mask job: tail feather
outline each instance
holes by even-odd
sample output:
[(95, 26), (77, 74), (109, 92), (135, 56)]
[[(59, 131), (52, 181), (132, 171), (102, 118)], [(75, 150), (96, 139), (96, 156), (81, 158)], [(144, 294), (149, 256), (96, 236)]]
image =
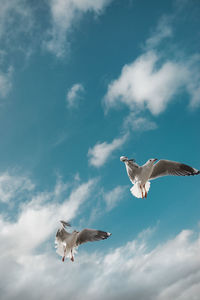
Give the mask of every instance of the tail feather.
[[(140, 182), (136, 182), (130, 190), (133, 196), (137, 197), (138, 198), (142, 198), (142, 192), (140, 186)], [(145, 185), (145, 188), (147, 192), (147, 194), (150, 188), (150, 183), (148, 180)], [(143, 198), (145, 194), (145, 191), (143, 188)]]

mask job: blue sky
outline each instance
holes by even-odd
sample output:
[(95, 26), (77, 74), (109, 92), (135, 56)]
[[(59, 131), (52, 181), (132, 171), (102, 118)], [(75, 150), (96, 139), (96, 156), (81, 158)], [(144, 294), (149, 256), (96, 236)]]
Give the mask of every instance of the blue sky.
[[(0, 134), (1, 138), (0, 157), (0, 233), (1, 239), (0, 254), (0, 269), (10, 271), (1, 273), (1, 293), (5, 299), (38, 299), (42, 298), (55, 299), (73, 298), (102, 299), (171, 299), (197, 299), (200, 292), (199, 227), (199, 177), (165, 177), (152, 182), (147, 200), (137, 199), (130, 194), (131, 183), (128, 178), (124, 166), (118, 158), (122, 155), (135, 158), (138, 164), (143, 164), (150, 158), (163, 158), (183, 162), (200, 170), (199, 154), (200, 82), (200, 23), (199, 19), (200, 7), (198, 0), (157, 1), (121, 0), (57, 0), (32, 2), (27, 0), (18, 0), (14, 3), (10, 0), (5, 3), (1, 0), (0, 23)], [(89, 243), (80, 247), (73, 263), (68, 260), (63, 264), (54, 249), (54, 238), (60, 219), (69, 220), (76, 229), (88, 227), (112, 232), (112, 238), (98, 243)]]

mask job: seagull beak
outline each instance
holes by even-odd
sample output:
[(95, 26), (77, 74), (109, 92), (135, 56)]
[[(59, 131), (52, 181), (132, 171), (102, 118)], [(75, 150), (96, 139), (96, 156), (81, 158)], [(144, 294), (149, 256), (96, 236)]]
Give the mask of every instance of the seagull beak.
[(154, 160), (154, 162), (158, 160), (156, 157)]
[(134, 161), (134, 159), (128, 159), (128, 161)]

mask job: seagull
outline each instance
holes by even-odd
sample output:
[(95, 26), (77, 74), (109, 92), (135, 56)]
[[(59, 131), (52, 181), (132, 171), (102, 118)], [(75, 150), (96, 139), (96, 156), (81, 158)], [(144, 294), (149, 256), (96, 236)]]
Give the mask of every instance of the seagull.
[(130, 180), (133, 184), (133, 186), (130, 190), (133, 195), (138, 198), (147, 198), (147, 194), (149, 190), (150, 186), (149, 180), (155, 179), (159, 177), (170, 175), (179, 176), (185, 176), (196, 175), (200, 174), (200, 171), (192, 167), (185, 164), (173, 161), (167, 160), (162, 159), (155, 163), (158, 159), (149, 159), (144, 165), (140, 166), (136, 163), (134, 159), (129, 159), (125, 156), (121, 156), (119, 160), (125, 163), (127, 173)]
[(64, 262), (66, 256), (70, 257), (71, 261), (74, 262), (74, 258), (75, 248), (76, 248), (81, 244), (91, 241), (97, 241), (106, 239), (111, 236), (111, 233), (98, 230), (90, 229), (84, 229), (80, 232), (75, 230), (71, 233), (70, 233), (65, 230), (66, 226), (71, 227), (70, 223), (64, 221), (60, 221), (61, 225), (61, 227), (57, 232), (55, 242), (57, 250), (56, 252), (60, 255), (62, 256), (62, 261)]

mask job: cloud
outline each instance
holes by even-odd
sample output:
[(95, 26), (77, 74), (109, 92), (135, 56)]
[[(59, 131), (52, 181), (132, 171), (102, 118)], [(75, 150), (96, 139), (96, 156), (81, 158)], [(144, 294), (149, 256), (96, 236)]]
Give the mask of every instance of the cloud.
[(12, 81), (13, 67), (10, 66), (7, 71), (6, 73), (1, 71), (0, 69), (0, 97), (4, 98), (5, 97), (6, 97), (12, 86)]
[(14, 1), (10, 0), (4, 1), (0, 0), (1, 9), (0, 10), (0, 75), (0, 97), (5, 98), (8, 94), (12, 87), (12, 78), (16, 63), (15, 58), (17, 57), (18, 64), (21, 56), (19, 54), (23, 53), (23, 61), (27, 54), (30, 53), (30, 48), (32, 48), (33, 37), (34, 35), (32, 31), (34, 22), (33, 12), (27, 0), (18, 0)]
[(94, 166), (95, 167), (100, 167), (106, 163), (106, 162), (114, 151), (122, 146), (126, 141), (128, 137), (128, 134), (125, 134), (125, 135), (119, 138), (115, 138), (111, 143), (103, 142), (102, 143), (98, 142), (93, 148), (89, 148), (88, 153), (89, 161), (90, 165)]
[(173, 18), (168, 16), (165, 16), (165, 15), (161, 17), (159, 21), (156, 29), (152, 34), (146, 41), (146, 48), (148, 49), (152, 49), (158, 47), (161, 42), (162, 41), (167, 38), (172, 37), (173, 33), (171, 22)]
[(106, 210), (109, 211), (111, 210), (118, 205), (118, 204), (124, 197), (125, 192), (127, 188), (126, 186), (116, 186), (115, 188), (106, 193), (104, 193), (104, 198), (106, 205)]
[[(0, 38), (6, 38), (6, 41), (10, 40), (14, 37), (16, 33), (25, 32), (27, 32), (32, 26), (32, 14), (31, 9), (26, 0), (16, 0), (14, 3), (12, 0), (8, 0), (5, 2), (1, 0), (0, 3), (1, 3), (0, 18)], [(26, 23), (26, 26), (23, 25)]]
[(30, 179), (24, 176), (15, 175), (11, 175), (7, 172), (5, 172), (0, 174), (0, 202), (4, 202), (5, 203), (20, 197), (25, 193), (23, 192), (28, 192), (32, 191), (35, 187), (33, 183), (32, 183)]
[(189, 102), (191, 107), (196, 107), (200, 105), (200, 98), (199, 94), (200, 90), (200, 72), (198, 67), (200, 62), (200, 53), (188, 56), (188, 55), (181, 55), (177, 50), (169, 54), (165, 47), (161, 48), (164, 39), (172, 37), (173, 33), (172, 22), (175, 18), (175, 14), (170, 16), (164, 16), (159, 20), (158, 25), (155, 31), (146, 41), (143, 53), (130, 63), (124, 65), (118, 78), (112, 81), (108, 86), (107, 92), (103, 100), (106, 110), (117, 107), (121, 104), (125, 104), (132, 111), (142, 111), (149, 110), (153, 115), (157, 115), (163, 112), (167, 107), (170, 102), (175, 101), (175, 97), (186, 91), (189, 97)]
[(77, 105), (77, 101), (81, 98), (81, 95), (84, 90), (84, 88), (82, 84), (78, 83), (77, 83), (73, 85), (69, 90), (67, 94), (66, 99), (67, 105), (69, 108), (74, 107)]
[(72, 30), (74, 25), (80, 20), (83, 15), (90, 12), (96, 15), (98, 15), (102, 13), (104, 9), (112, 0), (95, 0), (97, 1), (89, 0), (51, 0), (49, 4), (50, 6), (51, 18), (52, 28), (49, 32), (49, 38), (44, 44), (47, 49), (58, 57), (62, 57), (66, 52), (66, 51), (69, 46), (69, 35)]
[[(41, 249), (39, 253), (30, 253), (21, 257), (10, 255), (10, 247), (4, 249), (0, 248), (0, 265), (2, 270), (9, 270), (9, 272), (1, 272), (1, 296), (5, 299), (29, 299), (33, 300), (42, 298), (47, 298), (51, 300), (58, 299), (63, 300), (67, 298), (80, 299), (83, 294), (86, 299), (103, 299), (108, 300), (121, 299), (166, 300), (170, 299), (185, 300), (190, 299), (197, 300), (200, 292), (200, 268), (199, 247), (200, 239), (199, 234), (188, 230), (183, 230), (176, 236), (165, 242), (154, 247), (151, 246), (151, 239), (153, 232), (150, 228), (137, 235), (138, 237), (117, 248), (111, 250), (105, 251), (103, 245), (110, 242), (112, 237), (106, 241), (98, 242), (100, 251), (86, 254), (82, 248), (80, 248), (73, 264), (68, 260), (63, 264), (55, 252), (51, 251), (49, 245), (45, 249)], [(1, 229), (4, 231), (3, 238), (7, 235), (5, 224), (1, 223)], [(18, 249), (17, 243), (21, 243), (21, 238), (16, 243)]]
[[(0, 248), (2, 254), (5, 250), (7, 255), (12, 256), (18, 262), (23, 261), (24, 258), (32, 253), (53, 235), (54, 235), (60, 219), (69, 220), (73, 219), (80, 211), (80, 207), (88, 198), (95, 184), (95, 179), (89, 181), (85, 183), (80, 184), (75, 188), (71, 192), (68, 196), (65, 196), (69, 185), (63, 182), (59, 179), (53, 191), (39, 193), (32, 196), (31, 201), (21, 204), (20, 210), (16, 221), (7, 221), (4, 215), (0, 215), (0, 237), (2, 242)], [(7, 198), (11, 197), (9, 191)], [(23, 183), (21, 188), (23, 191)]]
[(188, 70), (182, 65), (175, 62), (167, 61), (157, 68), (159, 61), (159, 56), (155, 52), (151, 51), (142, 55), (132, 63), (123, 67), (120, 77), (112, 82), (108, 87), (107, 93), (105, 97), (105, 103), (107, 108), (113, 107), (117, 106), (120, 102), (126, 104), (132, 111), (136, 108), (141, 110), (148, 109), (150, 110), (152, 114), (156, 115), (164, 111), (168, 103), (188, 79)]
[(156, 129), (157, 127), (156, 123), (147, 119), (146, 117), (138, 116), (135, 112), (131, 112), (124, 120), (123, 127), (125, 131), (129, 130), (130, 131), (135, 131), (142, 132)]

